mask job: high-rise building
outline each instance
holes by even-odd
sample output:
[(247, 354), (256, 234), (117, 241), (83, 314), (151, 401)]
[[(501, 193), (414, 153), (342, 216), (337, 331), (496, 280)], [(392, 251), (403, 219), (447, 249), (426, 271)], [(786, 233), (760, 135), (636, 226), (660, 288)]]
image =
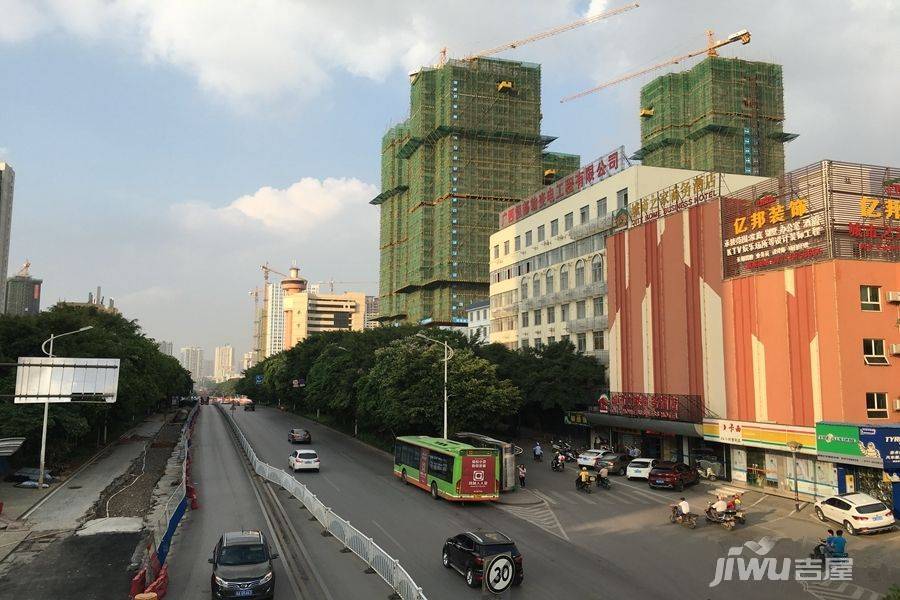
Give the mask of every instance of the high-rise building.
[(377, 319), (380, 315), (379, 308), (379, 296), (366, 296), (365, 321), (365, 328), (368, 329), (376, 328), (380, 325)]
[(169, 341), (158, 341), (158, 347), (161, 353), (174, 357), (173, 342)]
[(798, 136), (782, 131), (785, 118), (782, 67), (775, 64), (711, 56), (687, 71), (662, 75), (644, 86), (641, 91), (641, 148), (636, 155), (645, 165), (760, 176), (777, 176), (785, 171), (784, 143)]
[(299, 269), (293, 266), (290, 270), (290, 276), (282, 281), (284, 320), (284, 349), (289, 349), (313, 333), (329, 331), (362, 331), (365, 327), (365, 316), (366, 298), (363, 292), (346, 292), (341, 294), (327, 293), (313, 293), (307, 290), (307, 280), (299, 276)]
[(266, 302), (267, 312), (265, 316), (265, 350), (264, 357), (268, 357), (283, 350), (284, 330), (284, 315), (282, 301), (282, 288), (280, 283), (269, 283), (266, 287)]
[[(15, 179), (15, 174), (11, 166), (0, 161), (0, 282), (5, 283), (8, 271), (9, 248), (10, 243), (14, 185)], [(5, 308), (6, 285), (0, 285), (0, 308)]]
[(234, 376), (234, 355), (232, 345), (226, 345), (215, 348), (215, 359), (213, 373), (213, 377), (216, 382), (222, 382)]
[(101, 293), (101, 286), (96, 287), (96, 297), (93, 292), (89, 292), (87, 302), (60, 301), (56, 304), (59, 306), (94, 307), (100, 311), (115, 314), (120, 314), (120, 312), (115, 306), (113, 297), (108, 299), (108, 305), (106, 300)]
[(42, 280), (31, 277), (29, 273), (31, 263), (26, 261), (22, 268), (15, 276), (8, 279), (6, 283), (5, 314), (12, 315), (36, 315), (40, 310), (40, 301)]
[(180, 351), (180, 362), (183, 368), (189, 371), (195, 383), (200, 381), (203, 375), (203, 350), (199, 347), (183, 347)]
[(506, 60), (481, 58), (473, 60), (452, 60), (438, 67), (426, 67), (411, 76), (410, 118), (388, 130), (382, 141), (382, 192), (369, 203), (380, 206), (381, 223), (380, 258), (380, 317), (382, 323), (408, 322), (439, 325), (466, 325), (465, 307), (488, 293), (488, 238), (497, 225), (497, 213), (542, 186), (547, 175), (551, 180), (578, 166), (578, 156), (549, 154), (543, 150), (554, 138), (541, 135), (541, 69), (537, 64)]
[(250, 351), (243, 354), (241, 366), (242, 366), (242, 371), (245, 371), (253, 367), (255, 363), (254, 360), (254, 351)]

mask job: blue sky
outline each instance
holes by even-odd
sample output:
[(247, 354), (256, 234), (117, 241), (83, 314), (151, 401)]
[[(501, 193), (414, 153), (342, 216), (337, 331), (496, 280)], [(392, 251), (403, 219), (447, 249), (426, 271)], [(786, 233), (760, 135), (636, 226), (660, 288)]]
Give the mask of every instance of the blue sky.
[[(286, 270), (294, 259), (309, 280), (375, 281), (378, 269), (378, 210), (367, 204), (379, 183), (381, 134), (408, 112), (408, 71), (433, 59), (444, 43), (457, 56), (624, 3), (599, 1), (455, 3), (259, 1), (93, 0), (0, 0), (0, 159), (11, 163), (17, 174), (10, 270), (31, 259), (33, 273), (45, 280), (44, 303), (81, 298), (98, 285), (154, 337), (207, 348), (230, 342), (241, 353), (249, 346), (251, 303), (247, 291), (261, 283), (260, 263)], [(891, 2), (668, 2), (647, 0), (636, 10), (501, 56), (543, 63), (544, 133), (560, 137), (550, 148), (591, 158), (616, 145), (638, 148), (638, 92), (647, 77), (563, 106), (558, 98), (675, 54), (703, 46), (706, 27), (722, 35), (746, 27), (754, 33), (752, 44), (722, 53), (784, 64), (788, 130), (802, 135), (787, 148), (789, 169), (826, 157), (898, 166), (897, 116), (900, 9)]]

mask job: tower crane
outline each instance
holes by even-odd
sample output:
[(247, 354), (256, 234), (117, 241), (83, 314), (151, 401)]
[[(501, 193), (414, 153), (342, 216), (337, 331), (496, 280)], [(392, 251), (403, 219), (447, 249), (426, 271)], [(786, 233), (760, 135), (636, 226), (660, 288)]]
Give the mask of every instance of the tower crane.
[(624, 81), (632, 79), (666, 66), (679, 63), (683, 61), (705, 53), (709, 56), (718, 56), (717, 49), (724, 46), (739, 41), (743, 45), (750, 43), (751, 33), (745, 29), (733, 33), (723, 40), (715, 41), (713, 31), (707, 29), (707, 44), (706, 48), (690, 52), (624, 75), (584, 91), (563, 98), (559, 101), (563, 103), (584, 97)]

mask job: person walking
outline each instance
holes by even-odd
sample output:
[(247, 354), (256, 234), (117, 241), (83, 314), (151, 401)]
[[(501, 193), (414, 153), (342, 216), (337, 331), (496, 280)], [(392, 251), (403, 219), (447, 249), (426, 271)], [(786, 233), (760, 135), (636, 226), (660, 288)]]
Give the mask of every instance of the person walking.
[(525, 483), (526, 477), (526, 468), (524, 464), (520, 464), (518, 467), (518, 474), (520, 485), (522, 488), (526, 487)]

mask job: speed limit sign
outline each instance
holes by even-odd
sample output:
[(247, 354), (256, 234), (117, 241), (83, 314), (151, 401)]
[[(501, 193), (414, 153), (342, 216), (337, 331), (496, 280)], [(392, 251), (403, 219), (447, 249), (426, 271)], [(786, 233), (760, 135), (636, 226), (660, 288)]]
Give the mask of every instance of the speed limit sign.
[(500, 554), (491, 558), (485, 567), (483, 580), (486, 591), (496, 594), (500, 594), (511, 588), (515, 575), (515, 565), (512, 558), (509, 554)]

